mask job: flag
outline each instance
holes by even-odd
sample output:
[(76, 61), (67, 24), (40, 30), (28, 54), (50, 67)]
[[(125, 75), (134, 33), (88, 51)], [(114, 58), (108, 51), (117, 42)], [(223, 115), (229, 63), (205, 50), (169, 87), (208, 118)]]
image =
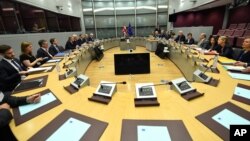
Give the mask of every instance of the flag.
[(129, 21), (128, 31), (127, 31), (129, 36), (132, 36), (133, 35), (133, 31), (130, 23)]
[(124, 24), (122, 31), (123, 35), (126, 36), (127, 34), (127, 29), (125, 25)]

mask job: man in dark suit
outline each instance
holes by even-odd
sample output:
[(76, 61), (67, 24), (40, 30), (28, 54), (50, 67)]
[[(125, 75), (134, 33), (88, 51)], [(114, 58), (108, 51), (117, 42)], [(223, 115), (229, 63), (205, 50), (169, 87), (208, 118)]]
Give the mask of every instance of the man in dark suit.
[(85, 35), (86, 34), (81, 34), (80, 33), (79, 38), (77, 41), (77, 45), (80, 46), (86, 42)]
[(51, 38), (50, 40), (51, 46), (49, 48), (49, 53), (53, 56), (55, 56), (57, 53), (65, 51), (64, 50), (64, 48), (63, 47), (58, 45), (58, 40), (55, 38)]
[(38, 43), (40, 47), (37, 51), (37, 56), (35, 57), (39, 58), (43, 58), (44, 59), (41, 63), (43, 64), (44, 63), (50, 59), (51, 59), (54, 57), (49, 53), (48, 48), (48, 42), (47, 41), (42, 39), (42, 41), (41, 39)]
[(200, 35), (200, 39), (197, 45), (201, 48), (206, 49), (208, 50), (209, 48), (209, 42), (206, 38), (206, 34), (205, 33), (201, 33)]
[(192, 36), (192, 33), (188, 33), (187, 36), (187, 40), (186, 38), (185, 44), (191, 45), (194, 44), (194, 40)]
[(17, 85), (21, 82), (21, 78), (28, 74), (28, 73), (25, 69), (21, 64), (19, 60), (15, 58), (15, 55), (13, 50), (10, 46), (6, 45), (0, 45), (0, 53), (3, 57), (3, 58), (0, 62), (0, 91), (6, 92), (4, 91), (10, 91), (14, 90)]
[(180, 43), (183, 42), (184, 43), (186, 39), (184, 33), (183, 35), (183, 31), (179, 31), (178, 34), (178, 35), (175, 39), (175, 41)]
[(5, 94), (0, 91), (0, 140), (3, 141), (17, 141), (17, 140), (13, 134), (9, 126), (9, 124), (13, 117), (10, 111), (10, 107), (14, 108), (15, 107), (32, 103), (37, 103), (39, 102), (41, 98), (40, 94), (36, 94), (31, 96), (19, 97), (14, 97), (9, 95), (11, 94)]
[(88, 42), (94, 42), (94, 34), (92, 33), (90, 33), (90, 35), (88, 39)]

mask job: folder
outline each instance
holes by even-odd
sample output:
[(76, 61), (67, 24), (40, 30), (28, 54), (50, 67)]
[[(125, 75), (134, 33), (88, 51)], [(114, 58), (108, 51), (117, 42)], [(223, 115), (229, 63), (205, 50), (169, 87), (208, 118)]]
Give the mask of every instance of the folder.
[(236, 87), (233, 95), (232, 98), (233, 99), (240, 102), (245, 103), (245, 104), (250, 105), (250, 86), (238, 83)]
[[(242, 119), (250, 121), (250, 116), (249, 111), (247, 111), (235, 105), (230, 102), (226, 102), (228, 103), (223, 104), (208, 111), (197, 116), (196, 117), (198, 120), (211, 130), (221, 138), (222, 140), (229, 141), (230, 134), (230, 130), (227, 127), (229, 126), (225, 124), (232, 122), (233, 125), (235, 121), (229, 119), (236, 117), (239, 119)], [(221, 121), (227, 120), (227, 123), (221, 122), (215, 119), (218, 117), (217, 119), (221, 119)], [(231, 112), (225, 112), (225, 110), (229, 110)], [(237, 122), (239, 123), (243, 121), (243, 123), (246, 122), (242, 120), (242, 121)], [(224, 118), (226, 119), (223, 119)]]
[(166, 132), (165, 136), (170, 136), (171, 140), (175, 141), (192, 141), (192, 139), (187, 130), (184, 124), (181, 120), (133, 120), (123, 119), (122, 123), (121, 140), (122, 141), (137, 141), (138, 139), (138, 127), (142, 126), (146, 126), (151, 127), (149, 126), (162, 127), (167, 127), (168, 131), (168, 133)]
[[(53, 94), (54, 98), (56, 98), (56, 99), (40, 107), (34, 108), (31, 110), (30, 108), (27, 113), (27, 109), (22, 111), (20, 110), (23, 110), (19, 107), (13, 108), (13, 116), (15, 123), (16, 127), (17, 126), (35, 117), (40, 115), (45, 112), (46, 112), (55, 107), (61, 104), (61, 101), (55, 96), (51, 90), (47, 89), (46, 90), (39, 92), (37, 92), (41, 94), (41, 100), (43, 100), (42, 96), (46, 94), (51, 93)], [(33, 106), (31, 105), (26, 105), (29, 106)]]
[[(83, 128), (87, 129), (86, 131), (82, 131), (83, 133), (79, 136), (80, 133), (77, 133), (78, 138), (75, 140), (86, 141), (98, 141), (108, 125), (108, 123), (89, 117), (67, 110), (65, 110), (61, 113), (54, 119), (29, 139), (27, 140), (30, 141), (47, 140), (55, 135), (58, 130), (60, 130), (62, 125), (66, 125), (65, 124), (69, 119), (73, 119), (79, 123), (86, 123), (80, 128), (78, 124), (77, 127), (79, 127), (79, 129), (83, 129)], [(78, 128), (73, 128), (75, 129), (65, 127), (63, 130), (69, 133), (63, 135), (67, 137), (67, 134), (76, 134), (76, 132), (80, 132), (75, 130)], [(88, 127), (88, 124), (89, 125), (91, 126)], [(87, 125), (88, 128), (86, 128)]]

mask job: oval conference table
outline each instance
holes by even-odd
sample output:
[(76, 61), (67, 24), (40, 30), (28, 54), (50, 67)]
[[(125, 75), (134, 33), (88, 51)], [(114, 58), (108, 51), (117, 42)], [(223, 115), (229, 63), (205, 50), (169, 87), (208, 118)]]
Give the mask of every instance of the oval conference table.
[[(119, 45), (119, 40), (113, 39), (106, 40), (102, 43), (104, 46), (104, 57), (99, 61), (93, 60), (86, 48), (81, 51), (81, 55), (77, 57), (80, 60), (76, 62), (77, 72), (79, 74), (83, 74), (89, 77), (90, 82), (90, 86), (86, 86), (82, 88), (77, 92), (73, 94), (69, 94), (63, 87), (68, 85), (76, 79), (71, 77), (61, 81), (58, 80), (58, 75), (65, 73), (65, 69), (61, 69), (60, 73), (56, 68), (51, 72), (29, 75), (26, 79), (34, 78), (41, 76), (48, 75), (47, 86), (15, 94), (15, 96), (21, 96), (34, 94), (47, 89), (51, 90), (61, 102), (61, 104), (17, 126), (15, 124), (14, 120), (11, 121), (10, 126), (17, 139), (21, 141), (27, 140), (34, 135), (60, 114), (63, 110), (68, 110), (108, 123), (107, 127), (99, 139), (101, 141), (116, 141), (121, 140), (122, 120), (124, 119), (147, 120), (182, 120), (188, 132), (193, 140), (201, 141), (208, 140), (223, 140), (194, 117), (227, 102), (230, 102), (250, 112), (250, 106), (232, 99), (234, 89), (238, 83), (249, 85), (249, 81), (233, 79), (227, 74), (227, 72), (220, 64), (216, 67), (220, 70), (220, 74), (208, 72), (206, 74), (220, 80), (219, 86), (215, 87), (200, 83), (194, 82), (190, 84), (205, 95), (204, 96), (188, 101), (184, 99), (176, 92), (165, 85), (155, 87), (160, 106), (154, 107), (134, 107), (135, 89), (135, 83), (142, 83), (151, 82), (157, 85), (162, 80), (172, 80), (178, 78), (183, 77), (183, 73), (179, 69), (170, 59), (161, 59), (152, 52), (146, 50), (145, 45), (146, 39), (138, 37), (135, 42), (136, 49), (132, 53), (150, 53), (151, 74), (125, 75), (114, 75), (114, 54), (119, 53), (129, 53), (129, 50), (120, 50)], [(107, 105), (89, 101), (88, 98), (92, 96), (100, 82), (102, 80), (114, 82), (126, 81), (127, 85), (117, 85), (117, 91), (113, 96), (111, 102)], [(65, 58), (58, 64), (61, 68), (71, 61), (65, 61), (70, 58)], [(211, 56), (203, 56), (206, 58), (212, 57)], [(72, 54), (73, 58), (77, 55)]]

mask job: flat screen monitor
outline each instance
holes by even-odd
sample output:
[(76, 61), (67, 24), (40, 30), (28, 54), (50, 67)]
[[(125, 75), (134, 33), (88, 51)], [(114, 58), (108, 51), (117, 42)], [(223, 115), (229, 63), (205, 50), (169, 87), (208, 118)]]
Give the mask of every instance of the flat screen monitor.
[(150, 73), (150, 54), (148, 53), (133, 53), (131, 54), (114, 54), (115, 73), (116, 75), (131, 74), (143, 74)]

